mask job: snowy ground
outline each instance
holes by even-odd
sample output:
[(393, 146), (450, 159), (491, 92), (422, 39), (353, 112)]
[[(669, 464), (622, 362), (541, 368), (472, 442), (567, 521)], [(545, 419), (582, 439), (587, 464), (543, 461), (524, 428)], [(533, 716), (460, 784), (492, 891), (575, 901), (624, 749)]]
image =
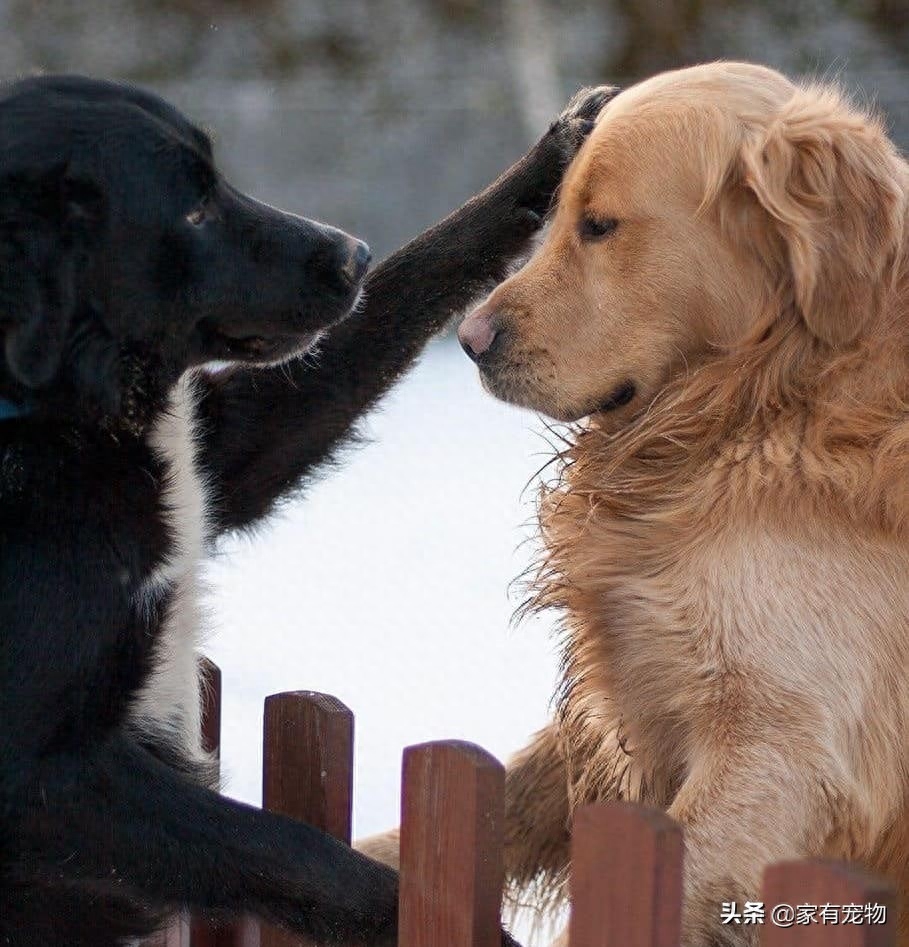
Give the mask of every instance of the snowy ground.
[(212, 633), (207, 652), (222, 668), (224, 679), (222, 758), (227, 794), (257, 804), (260, 800), (262, 701), (267, 694), (289, 689), (313, 689), (335, 694), (356, 713), (355, 835), (369, 834), (398, 823), (401, 748), (411, 743), (454, 737), (475, 741), (503, 760), (544, 723), (555, 678), (554, 646), (546, 618), (524, 621), (514, 630), (509, 623), (520, 594), (508, 594), (509, 583), (524, 569), (532, 552), (525, 540), (533, 511), (534, 489), (521, 490), (550, 455), (539, 418), (496, 402), (482, 391), (472, 366), (451, 339), (432, 343), (421, 364), (364, 425), (372, 443), (349, 453), (341, 469), (329, 472), (304, 498), (257, 538), (235, 542), (212, 567)]

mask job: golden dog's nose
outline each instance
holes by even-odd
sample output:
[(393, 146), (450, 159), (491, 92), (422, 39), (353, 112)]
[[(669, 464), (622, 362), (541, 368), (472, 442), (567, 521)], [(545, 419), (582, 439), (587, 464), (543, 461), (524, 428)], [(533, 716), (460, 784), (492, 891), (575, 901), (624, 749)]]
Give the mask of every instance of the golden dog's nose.
[(498, 331), (494, 312), (485, 311), (482, 307), (466, 317), (458, 329), (458, 337), (461, 345), (466, 354), (474, 361), (490, 350), (496, 338)]

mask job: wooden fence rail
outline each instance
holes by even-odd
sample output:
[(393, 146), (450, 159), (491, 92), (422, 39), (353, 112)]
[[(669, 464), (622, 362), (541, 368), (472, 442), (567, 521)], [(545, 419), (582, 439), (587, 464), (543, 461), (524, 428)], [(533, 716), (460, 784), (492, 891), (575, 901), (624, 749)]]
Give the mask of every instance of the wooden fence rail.
[[(457, 741), (443, 741), (407, 748), (403, 762), (399, 947), (501, 947), (499, 912), (503, 887), (504, 771), (500, 763), (476, 745)], [(569, 947), (680, 947), (684, 841), (681, 827), (663, 813), (629, 803), (616, 802), (584, 807), (575, 814), (573, 828)], [(310, 823), (345, 841), (350, 842), (354, 719), (349, 709), (333, 697), (309, 691), (273, 695), (265, 701), (263, 799), (267, 809)], [(762, 903), (728, 906), (729, 924), (760, 924), (760, 947), (893, 947), (896, 943), (895, 895), (891, 885), (846, 864), (813, 860), (772, 865), (765, 874)], [(298, 937), (250, 918), (219, 925), (181, 917), (148, 947), (312, 947)], [(211, 751), (218, 749), (220, 721), (220, 671), (206, 662), (205, 744)]]

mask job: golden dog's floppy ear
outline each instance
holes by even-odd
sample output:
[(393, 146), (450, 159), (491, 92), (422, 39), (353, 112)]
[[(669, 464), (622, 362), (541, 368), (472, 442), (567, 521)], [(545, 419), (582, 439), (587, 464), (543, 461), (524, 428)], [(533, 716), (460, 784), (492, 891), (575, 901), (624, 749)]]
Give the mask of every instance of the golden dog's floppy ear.
[(768, 123), (750, 125), (741, 153), (743, 180), (773, 221), (786, 248), (794, 301), (811, 333), (833, 346), (853, 340), (890, 290), (895, 258), (902, 245), (906, 206), (904, 165), (879, 121), (850, 107), (833, 88), (800, 88)]

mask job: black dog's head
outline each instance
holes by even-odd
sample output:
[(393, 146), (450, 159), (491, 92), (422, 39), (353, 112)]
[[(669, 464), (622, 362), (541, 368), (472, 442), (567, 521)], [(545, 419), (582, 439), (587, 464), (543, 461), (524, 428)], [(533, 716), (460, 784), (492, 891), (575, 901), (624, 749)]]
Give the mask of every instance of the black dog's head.
[(306, 348), (315, 335), (350, 311), (369, 261), (368, 247), (338, 230), (273, 209), (238, 192), (216, 171), (208, 138), (174, 108), (152, 94), (123, 85), (77, 77), (38, 77), (16, 82), (0, 92), (0, 327), (4, 356), (0, 361), (0, 396), (117, 415), (122, 410), (130, 386), (169, 387), (186, 368), (211, 361), (276, 362)]

